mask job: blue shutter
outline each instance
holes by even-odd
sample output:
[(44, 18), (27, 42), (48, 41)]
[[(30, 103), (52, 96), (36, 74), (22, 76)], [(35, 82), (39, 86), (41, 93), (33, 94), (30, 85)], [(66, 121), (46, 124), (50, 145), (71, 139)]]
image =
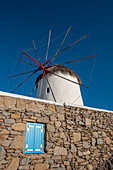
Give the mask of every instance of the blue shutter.
[(35, 129), (35, 138), (34, 149), (34, 153), (43, 153), (43, 126), (44, 128), (43, 124), (36, 124)]
[(25, 143), (24, 152), (25, 154), (38, 153), (43, 153), (43, 137), (44, 125), (42, 124), (37, 123), (33, 123), (27, 122), (26, 127), (26, 132)]
[(26, 135), (25, 142), (24, 153), (29, 154), (29, 153), (33, 153), (34, 151), (34, 134), (35, 130), (34, 132), (35, 125), (32, 123), (27, 123), (26, 128)]

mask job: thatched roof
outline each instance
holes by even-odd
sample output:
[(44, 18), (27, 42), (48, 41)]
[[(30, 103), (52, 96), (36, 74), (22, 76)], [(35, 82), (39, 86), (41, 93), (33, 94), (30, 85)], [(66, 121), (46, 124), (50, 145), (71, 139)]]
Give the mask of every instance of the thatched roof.
[[(77, 78), (79, 83), (81, 84), (81, 81), (79, 76), (72, 70), (66, 67), (61, 65), (56, 65), (58, 66), (53, 66), (49, 68), (47, 73), (46, 74), (50, 73), (48, 74), (52, 75), (50, 74), (55, 73), (61, 72), (61, 73), (66, 75), (67, 74), (68, 74), (73, 77), (76, 77)], [(37, 78), (35, 83), (38, 84), (39, 81), (42, 76), (42, 74), (40, 74)], [(49, 73), (49, 71), (50, 71), (50, 72)]]

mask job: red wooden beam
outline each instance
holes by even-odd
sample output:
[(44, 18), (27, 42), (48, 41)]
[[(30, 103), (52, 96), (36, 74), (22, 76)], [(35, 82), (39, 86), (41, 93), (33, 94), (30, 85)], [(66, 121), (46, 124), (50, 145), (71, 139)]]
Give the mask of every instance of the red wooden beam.
[(23, 53), (33, 61), (40, 67), (43, 65), (40, 64), (27, 54), (23, 51), (21, 52)]

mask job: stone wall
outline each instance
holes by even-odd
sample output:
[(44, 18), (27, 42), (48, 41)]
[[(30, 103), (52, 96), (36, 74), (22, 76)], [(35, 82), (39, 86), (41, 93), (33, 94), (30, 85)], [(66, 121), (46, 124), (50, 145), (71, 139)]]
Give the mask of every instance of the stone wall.
[[(94, 169), (110, 158), (113, 150), (113, 139), (112, 141), (113, 133), (113, 112), (106, 112), (87, 109), (77, 107), (67, 106), (62, 106), (43, 102), (27, 100), (19, 98), (10, 97), (4, 96), (0, 96), (0, 169), (13, 170), (19, 169), (23, 169), (46, 170), (46, 169), (53, 170), (73, 170), (77, 169), (82, 170), (90, 170)], [(26, 122), (35, 122), (44, 123), (45, 127), (44, 142), (44, 154), (24, 154), (23, 149), (24, 149), (25, 135)]]

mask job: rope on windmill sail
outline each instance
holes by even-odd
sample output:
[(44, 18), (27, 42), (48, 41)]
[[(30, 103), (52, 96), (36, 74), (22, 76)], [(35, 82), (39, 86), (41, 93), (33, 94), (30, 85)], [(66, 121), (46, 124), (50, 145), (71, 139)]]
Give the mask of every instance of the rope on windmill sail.
[[(88, 87), (89, 87), (91, 80), (94, 70), (94, 69), (96, 62), (96, 56), (94, 59), (93, 65), (91, 71), (91, 72), (88, 83)], [(74, 102), (72, 104), (80, 98), (81, 94), (74, 100)], [(86, 88), (85, 91), (86, 93)]]
[[(40, 40), (42, 41), (39, 41), (36, 45), (36, 46), (42, 43), (44, 39), (49, 35), (47, 34)], [(31, 48), (24, 51), (27, 52), (33, 50), (34, 48), (33, 47)], [(37, 50), (37, 47), (36, 48)]]
[[(44, 46), (46, 46), (48, 43), (45, 43), (45, 44), (38, 46), (41, 42), (43, 42), (44, 39), (49, 35), (47, 33), (46, 36), (39, 43), (36, 44), (36, 50), (37, 48), (39, 49), (40, 48), (44, 47)], [(56, 41), (57, 39), (64, 35), (67, 30), (65, 30), (63, 33), (56, 37), (57, 37), (50, 41), (53, 42)], [(33, 47), (27, 50), (25, 52), (31, 51), (33, 49)], [(38, 47), (37, 47), (38, 46)]]
[[(55, 41), (63, 35), (64, 35), (67, 30), (63, 32), (63, 33), (52, 40), (51, 39), (51, 43)], [(43, 47), (47, 45), (47, 43), (46, 43), (42, 45), (37, 47), (38, 49)]]
[(95, 56), (94, 60), (91, 72), (90, 77), (88, 82), (88, 86), (89, 88), (89, 84), (90, 84), (93, 73), (96, 62), (96, 58)]
[(57, 55), (65, 40), (71, 28), (70, 26), (67, 31), (65, 36), (64, 37), (62, 42), (57, 51), (55, 55), (52, 59), (51, 61), (52, 63), (54, 59)]
[(74, 100), (74, 102), (72, 102), (72, 104), (76, 101), (80, 98), (81, 94)]
[[(15, 63), (14, 63), (12, 68), (8, 76), (9, 77), (11, 75), (15, 68), (17, 64), (17, 60), (16, 59)], [(7, 90), (8, 92), (9, 90), (9, 80), (8, 78)], [(23, 54), (22, 56), (22, 53), (20, 58), (22, 58)]]

